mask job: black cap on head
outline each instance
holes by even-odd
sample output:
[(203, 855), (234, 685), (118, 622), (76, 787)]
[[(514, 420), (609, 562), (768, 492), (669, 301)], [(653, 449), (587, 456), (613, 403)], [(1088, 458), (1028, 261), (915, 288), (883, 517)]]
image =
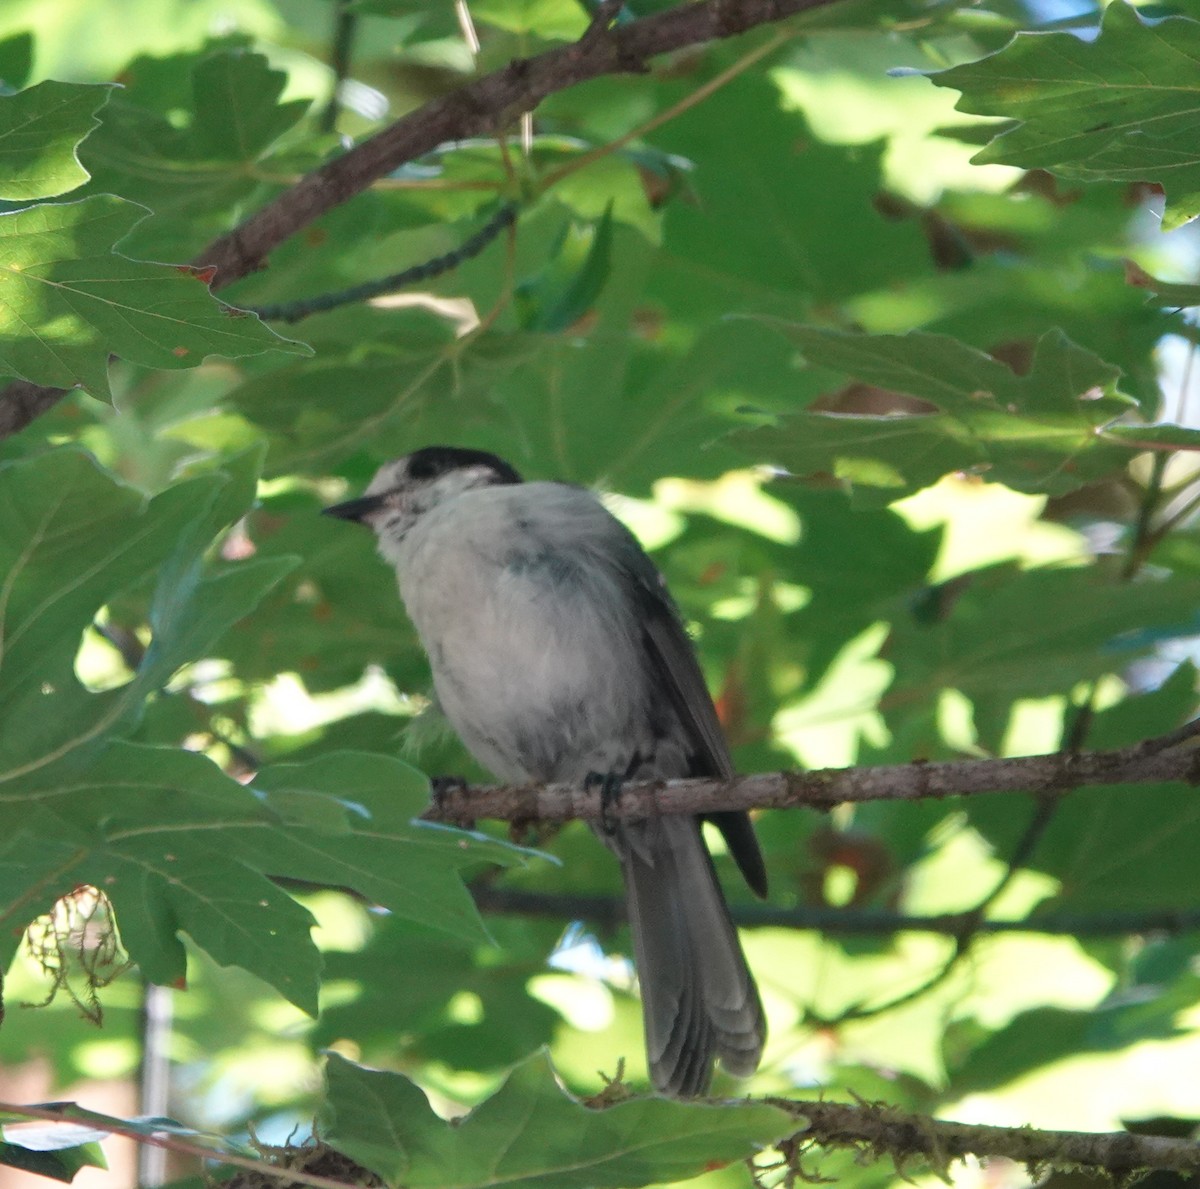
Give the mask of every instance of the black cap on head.
[(486, 467), (496, 474), (495, 482), (501, 484), (514, 484), (522, 482), (520, 474), (509, 464), (494, 454), (480, 450), (447, 446), (428, 446), (414, 452), (408, 457), (407, 474), (414, 479), (431, 479), (449, 471), (470, 467)]
[(429, 446), (386, 464), (377, 472), (371, 486), (379, 487), (381, 479), (391, 490), (382, 490), (323, 509), (323, 514), (358, 523), (368, 523), (369, 515), (385, 507), (392, 492), (405, 490), (411, 484), (421, 485), (457, 471), (465, 470), (474, 471), (472, 481), (475, 486), (520, 484), (522, 480), (518, 472), (504, 460), (486, 451), (446, 446)]

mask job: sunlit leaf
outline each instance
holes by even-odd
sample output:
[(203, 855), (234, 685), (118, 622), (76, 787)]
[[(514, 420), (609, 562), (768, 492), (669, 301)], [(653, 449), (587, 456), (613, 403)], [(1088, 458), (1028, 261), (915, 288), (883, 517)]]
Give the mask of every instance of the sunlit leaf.
[(88, 174), (79, 163), (74, 150), (99, 122), (94, 113), (107, 101), (111, 87), (46, 81), (18, 94), (0, 98), (0, 197), (12, 200), (26, 200), (56, 195), (72, 189), (88, 179)]
[[(0, 699), (7, 725), (0, 814), (8, 823), (0, 867), (0, 904), (34, 915), (81, 882), (100, 887), (114, 904), (124, 945), (152, 982), (173, 983), (185, 976), (184, 931), (220, 963), (243, 965), (309, 1011), (315, 1010), (318, 966), (307, 913), (266, 878), (278, 875), (352, 889), (422, 925), (479, 938), (482, 928), (456, 872), (466, 862), (515, 860), (511, 847), (413, 821), (425, 804), (428, 783), (417, 771), (386, 757), (345, 755), (260, 773), (258, 792), (229, 779), (205, 758), (180, 750), (133, 746), (110, 738), (181, 665), (200, 658), (293, 565), (288, 557), (247, 560), (217, 569), (203, 560), (214, 534), (239, 515), (254, 495), (255, 452), (232, 461), (229, 473), (177, 485), (149, 503), (117, 484), (80, 452), (64, 451), (0, 470), (9, 560), (2, 595)], [(134, 680), (104, 695), (84, 691), (70, 668), (79, 633), (104, 600), (149, 568), (158, 572), (149, 616), (154, 635)], [(41, 830), (45, 845), (27, 844)]]
[(748, 1157), (760, 1147), (797, 1130), (797, 1119), (776, 1107), (750, 1103), (719, 1106), (676, 1102), (661, 1098), (636, 1098), (600, 1109), (585, 1106), (562, 1092), (545, 1057), (535, 1057), (517, 1067), (498, 1092), (453, 1126), (434, 1114), (421, 1090), (402, 1075), (364, 1069), (330, 1053), (326, 1072), (329, 1085), (327, 1142), (397, 1185), (446, 1189), (482, 1189), (486, 1186), (630, 1187), (677, 1180)]
[(114, 193), (146, 205), (153, 214), (130, 232), (130, 253), (155, 259), (187, 259), (241, 216), (242, 204), (255, 193), (268, 194), (271, 185), (259, 177), (255, 165), (304, 114), (310, 103), (305, 98), (279, 102), (288, 75), (269, 66), (265, 56), (238, 46), (236, 34), (218, 43), (162, 57), (139, 56), (132, 62), (124, 78), (127, 89), (117, 94), (105, 113), (103, 125), (80, 150), (83, 163), (94, 178), (87, 194)]
[(1023, 491), (1066, 492), (1123, 467), (1131, 455), (1097, 432), (1127, 412), (1133, 402), (1116, 392), (1117, 370), (1053, 331), (1040, 340), (1028, 374), (1019, 376), (1000, 362), (949, 337), (914, 333), (906, 336), (856, 335), (779, 323), (778, 328), (802, 351), (808, 363), (836, 370), (874, 388), (926, 402), (930, 409), (880, 415), (807, 411), (785, 415), (775, 424), (736, 432), (732, 438), (739, 448), (770, 459), (796, 474), (833, 476), (880, 503), (906, 495), (955, 470), (973, 472)]
[(1069, 179), (1082, 181), (1111, 180), (1159, 183), (1167, 190), (1169, 220), (1175, 224), (1200, 214), (1200, 157), (1193, 134), (1200, 104), (1194, 66), (1200, 54), (1200, 22), (1182, 17), (1145, 21), (1132, 6), (1119, 1), (1106, 7), (1100, 36), (1091, 41), (1066, 33), (1019, 35), (1001, 53), (933, 75), (934, 83), (963, 91), (959, 109), (977, 114), (1017, 118), (1022, 125), (998, 138), (975, 159), (1054, 171)]
[(113, 352), (138, 363), (168, 369), (195, 367), (211, 354), (238, 356), (274, 349), (295, 352), (305, 348), (278, 337), (254, 317), (242, 314), (213, 299), (204, 280), (189, 268), (145, 263), (121, 256), (112, 249), (146, 213), (141, 208), (113, 197), (99, 196), (71, 204), (44, 205), (0, 216), (0, 366), (28, 380), (66, 388), (81, 386), (96, 396), (109, 400), (108, 357)]

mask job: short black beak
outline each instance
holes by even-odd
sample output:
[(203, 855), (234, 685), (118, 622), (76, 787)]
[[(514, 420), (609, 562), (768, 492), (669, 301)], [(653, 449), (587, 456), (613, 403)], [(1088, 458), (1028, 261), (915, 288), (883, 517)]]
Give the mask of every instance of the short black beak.
[(323, 509), (322, 514), (345, 520), (362, 523), (369, 514), (383, 506), (384, 500), (381, 495), (366, 496), (341, 503)]

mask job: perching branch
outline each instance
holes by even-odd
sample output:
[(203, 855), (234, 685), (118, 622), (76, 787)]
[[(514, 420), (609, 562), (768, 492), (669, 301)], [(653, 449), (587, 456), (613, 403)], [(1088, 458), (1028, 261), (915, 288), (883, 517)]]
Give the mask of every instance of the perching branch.
[[(639, 783), (625, 786), (616, 802), (603, 805), (603, 816), (609, 819), (642, 819), (667, 814), (707, 814), (715, 811), (799, 807), (827, 810), (838, 804), (877, 801), (900, 801), (1002, 792), (1020, 792), (1055, 795), (1092, 786), (1173, 782), (1200, 784), (1200, 750), (1180, 745), (1200, 735), (1200, 718), (1172, 733), (1117, 750), (1075, 753), (1066, 752), (1024, 757), (927, 762), (871, 767), (757, 774), (738, 777), (728, 782), (707, 778)], [(456, 825), (486, 818), (516, 822), (601, 821), (602, 799), (600, 789), (566, 785), (450, 787), (438, 793), (423, 818)]]
[(1123, 1132), (1093, 1133), (967, 1124), (933, 1119), (880, 1104), (767, 1099), (775, 1105), (805, 1118), (806, 1128), (779, 1146), (786, 1159), (798, 1162), (809, 1148), (847, 1147), (874, 1159), (890, 1155), (902, 1169), (914, 1157), (923, 1157), (943, 1176), (952, 1160), (971, 1154), (980, 1157), (1003, 1157), (1035, 1168), (1076, 1169), (1104, 1172), (1118, 1179), (1143, 1170), (1170, 1171), (1190, 1176), (1200, 1172), (1200, 1146), (1190, 1140)]
[[(594, 22), (579, 41), (509, 65), (429, 102), (309, 174), (227, 234), (211, 242), (192, 262), (198, 267), (214, 269), (213, 290), (217, 290), (262, 267), (270, 252), (323, 214), (360, 193), (381, 177), (443, 144), (479, 135), (493, 135), (517, 114), (532, 111), (547, 96), (604, 75), (643, 71), (650, 57), (702, 43), (727, 38), (804, 11), (827, 6), (835, 0), (697, 0), (610, 28)], [(60, 400), (65, 391), (19, 381), (0, 391), (0, 440), (18, 432)]]

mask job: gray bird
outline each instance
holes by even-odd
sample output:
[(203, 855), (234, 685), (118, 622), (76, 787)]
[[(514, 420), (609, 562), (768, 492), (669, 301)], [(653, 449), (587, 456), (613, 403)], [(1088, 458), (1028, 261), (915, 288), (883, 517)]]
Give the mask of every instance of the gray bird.
[[(438, 702), (471, 754), (500, 779), (512, 782), (576, 782), (734, 775), (732, 761), (687, 633), (658, 571), (629, 531), (588, 490), (554, 482), (525, 482), (509, 464), (487, 452), (432, 445), (382, 466), (362, 497), (325, 509), (327, 514), (367, 525), (377, 534), (379, 554), (396, 569), (401, 596), (430, 660)], [(621, 861), (642, 998), (648, 1064), (655, 1087), (669, 1095), (691, 1097), (707, 1091), (716, 1057), (733, 1075), (748, 1076), (758, 1067), (765, 1037), (763, 1009), (701, 833), (700, 817), (668, 816), (596, 831)], [(753, 891), (766, 895), (766, 871), (748, 815), (739, 811), (710, 814)]]

